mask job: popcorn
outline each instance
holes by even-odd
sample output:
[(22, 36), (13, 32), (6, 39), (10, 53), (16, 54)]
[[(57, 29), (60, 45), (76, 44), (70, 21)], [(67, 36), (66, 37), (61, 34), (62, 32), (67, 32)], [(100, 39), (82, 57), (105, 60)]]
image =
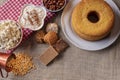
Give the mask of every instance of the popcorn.
[(0, 49), (7, 49), (5, 50), (11, 49), (17, 45), (18, 43), (18, 41), (19, 43), (22, 36), (21, 33), (21, 29), (17, 24), (16, 22), (9, 20), (4, 20), (6, 21), (1, 21), (0, 24)]

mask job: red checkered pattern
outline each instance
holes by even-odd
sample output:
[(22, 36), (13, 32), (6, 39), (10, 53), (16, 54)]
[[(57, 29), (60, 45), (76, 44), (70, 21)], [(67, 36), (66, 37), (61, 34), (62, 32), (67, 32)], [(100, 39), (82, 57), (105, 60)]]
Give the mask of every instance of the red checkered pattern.
[[(8, 19), (18, 21), (18, 19), (20, 15), (22, 9), (24, 5), (29, 4), (33, 4), (38, 6), (42, 4), (41, 0), (9, 0), (1, 6), (0, 7), (0, 20), (4, 20)], [(27, 29), (23, 29), (23, 41), (26, 40), (33, 31)], [(48, 12), (47, 15), (46, 19), (44, 20), (47, 21), (51, 18), (54, 17), (52, 16), (56, 14)], [(9, 50), (11, 51), (7, 51), (7, 53), (10, 53), (14, 50)]]

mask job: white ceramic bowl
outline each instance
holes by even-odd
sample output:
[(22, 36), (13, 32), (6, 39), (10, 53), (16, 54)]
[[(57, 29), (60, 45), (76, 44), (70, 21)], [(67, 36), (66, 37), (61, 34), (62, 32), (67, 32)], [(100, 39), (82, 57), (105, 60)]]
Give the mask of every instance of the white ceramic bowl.
[[(40, 30), (44, 26), (44, 21), (47, 15), (46, 9), (43, 6), (36, 6), (32, 4), (28, 4), (24, 6), (21, 12), (21, 14), (19, 18), (19, 22), (20, 24), (23, 28), (27, 28), (34, 31)], [(42, 9), (44, 14), (41, 19), (39, 15), (39, 17), (41, 21), (41, 25), (35, 28), (33, 28), (33, 26), (32, 25), (27, 25), (27, 24), (25, 25), (22, 22), (26, 22), (23, 19), (24, 16), (26, 16), (25, 12), (26, 13), (26, 11), (25, 10), (31, 11), (30, 10), (35, 9), (36, 11), (38, 11), (38, 9)], [(29, 10), (28, 8), (30, 8)], [(31, 8), (33, 8), (31, 9)], [(26, 9), (27, 8), (27, 9)], [(22, 20), (23, 20), (23, 21)]]

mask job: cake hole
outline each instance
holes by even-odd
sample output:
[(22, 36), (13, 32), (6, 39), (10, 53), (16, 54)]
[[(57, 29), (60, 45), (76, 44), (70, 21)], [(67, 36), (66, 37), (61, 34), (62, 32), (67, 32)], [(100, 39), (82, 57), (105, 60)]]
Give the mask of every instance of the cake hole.
[(97, 23), (99, 20), (99, 14), (95, 11), (93, 11), (89, 13), (87, 17), (89, 21), (93, 23)]

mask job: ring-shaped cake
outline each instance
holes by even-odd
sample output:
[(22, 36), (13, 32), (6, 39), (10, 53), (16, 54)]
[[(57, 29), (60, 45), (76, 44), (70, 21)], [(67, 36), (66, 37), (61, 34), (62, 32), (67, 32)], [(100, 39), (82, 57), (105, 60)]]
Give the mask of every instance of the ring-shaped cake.
[(72, 13), (71, 21), (72, 25), (72, 27), (77, 34), (82, 38), (87, 40), (96, 41), (94, 40), (99, 40), (107, 36), (111, 31), (114, 24), (114, 19), (115, 21), (114, 17), (115, 19), (114, 13), (111, 7), (103, 0), (82, 0), (81, 2), (77, 4)]

